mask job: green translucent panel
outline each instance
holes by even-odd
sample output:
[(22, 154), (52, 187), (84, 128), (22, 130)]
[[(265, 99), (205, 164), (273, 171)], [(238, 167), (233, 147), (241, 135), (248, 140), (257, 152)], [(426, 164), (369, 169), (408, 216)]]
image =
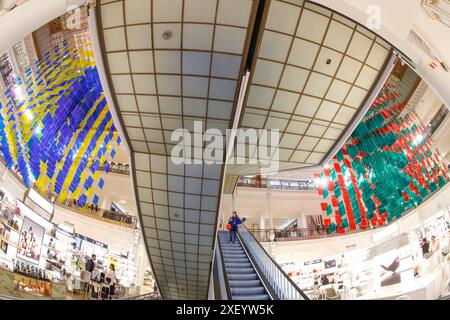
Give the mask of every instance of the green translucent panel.
[(331, 215), (333, 211), (332, 208), (333, 207), (329, 204), (327, 207), (326, 213), (328, 214), (326, 215)]
[(342, 226), (345, 230), (346, 229), (349, 227), (348, 219), (346, 218), (342, 220)]
[[(357, 225), (366, 220), (379, 224), (387, 217), (388, 222), (394, 221), (402, 216), (406, 212), (424, 201), (429, 195), (446, 184), (444, 164), (436, 160), (438, 154), (428, 137), (423, 131), (423, 125), (418, 121), (416, 116), (396, 101), (397, 95), (390, 87), (386, 86), (381, 90), (380, 94), (363, 119), (354, 131), (351, 137), (331, 162), (330, 177), (335, 184), (334, 190), (330, 191), (338, 200), (338, 213), (345, 223), (344, 229), (348, 227), (348, 210), (352, 209), (354, 221)], [(345, 186), (340, 187), (334, 167), (339, 165), (345, 178)], [(348, 193), (347, 208), (344, 204), (343, 195), (345, 189)], [(356, 184), (348, 180), (348, 172), (355, 178)], [(357, 194), (361, 195), (361, 201), (357, 198)], [(346, 155), (341, 151), (345, 149)], [(377, 210), (381, 216), (376, 215)]]

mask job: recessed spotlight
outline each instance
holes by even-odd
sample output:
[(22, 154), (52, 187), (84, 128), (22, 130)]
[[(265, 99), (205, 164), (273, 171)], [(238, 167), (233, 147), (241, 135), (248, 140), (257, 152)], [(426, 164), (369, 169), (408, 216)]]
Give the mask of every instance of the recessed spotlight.
[(165, 32), (164, 30), (162, 37), (164, 38), (162, 39), (169, 40), (171, 39), (173, 35), (172, 31), (168, 30), (166, 30)]
[(331, 59), (327, 59), (326, 64), (329, 65), (331, 64), (332, 60)]

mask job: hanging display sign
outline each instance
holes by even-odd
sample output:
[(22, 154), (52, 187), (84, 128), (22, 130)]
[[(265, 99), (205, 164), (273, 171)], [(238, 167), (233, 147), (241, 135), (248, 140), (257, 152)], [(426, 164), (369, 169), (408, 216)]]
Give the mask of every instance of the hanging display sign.
[(77, 233), (75, 233), (75, 238), (79, 239), (80, 240), (89, 242), (105, 249), (109, 248), (107, 247), (109, 246), (105, 244), (90, 238)]
[(322, 259), (317, 259), (315, 260), (304, 262), (305, 267), (307, 265), (311, 265), (321, 263), (322, 261)]

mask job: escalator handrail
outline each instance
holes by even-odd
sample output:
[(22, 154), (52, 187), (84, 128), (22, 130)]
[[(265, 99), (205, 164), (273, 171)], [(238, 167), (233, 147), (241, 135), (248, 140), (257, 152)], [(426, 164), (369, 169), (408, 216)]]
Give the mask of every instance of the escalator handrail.
[(266, 250), (256, 238), (253, 234), (253, 233), (248, 230), (244, 223), (240, 224), (251, 236), (258, 245), (263, 251), (266, 255), (281, 273), (289, 282), (300, 294), (305, 300), (309, 300), (309, 298), (297, 285), (286, 273), (278, 263), (272, 258), (270, 254), (268, 254)]

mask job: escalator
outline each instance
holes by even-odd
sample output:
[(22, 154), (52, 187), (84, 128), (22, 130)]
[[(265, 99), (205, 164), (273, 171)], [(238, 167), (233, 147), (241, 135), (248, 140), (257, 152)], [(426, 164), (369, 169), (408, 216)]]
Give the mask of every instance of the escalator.
[(219, 239), (222, 250), (223, 261), (225, 265), (225, 269), (232, 300), (271, 300), (271, 298), (259, 277), (257, 272), (244, 249), (239, 239), (233, 244), (230, 240), (229, 232), (221, 231), (219, 234)]
[(230, 242), (230, 236), (228, 231), (219, 231), (216, 245), (213, 274), (214, 293), (215, 299), (224, 300), (308, 300), (308, 298), (273, 259), (245, 226), (241, 224), (238, 234), (238, 238), (234, 244)]

